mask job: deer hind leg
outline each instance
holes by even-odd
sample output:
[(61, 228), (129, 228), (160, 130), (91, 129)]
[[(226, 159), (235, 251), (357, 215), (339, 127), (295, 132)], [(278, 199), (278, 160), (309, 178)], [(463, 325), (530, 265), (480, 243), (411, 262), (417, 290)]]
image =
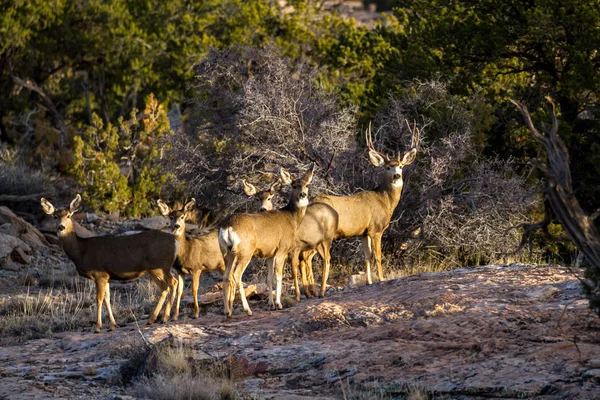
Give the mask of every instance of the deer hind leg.
[(159, 288), (160, 292), (161, 292), (156, 306), (154, 310), (148, 319), (147, 324), (149, 325), (153, 323), (157, 318), (169, 292), (169, 285), (162, 274), (162, 270), (159, 270), (159, 272), (155, 271), (150, 271), (151, 278)]
[(313, 270), (312, 263), (313, 259), (317, 252), (323, 257), (319, 246), (316, 251), (314, 250), (307, 252), (305, 259), (305, 271), (308, 284), (308, 287), (305, 287), (305, 293), (308, 299), (311, 296), (318, 296), (318, 291), (317, 293), (316, 287)]
[(375, 260), (377, 264), (378, 271), (379, 281), (383, 281), (384, 279), (383, 271), (382, 266), (382, 247), (381, 249), (382, 234), (377, 234), (379, 235), (375, 235), (372, 239), (373, 245), (373, 251), (375, 256)]
[[(167, 283), (168, 287), (168, 293), (170, 294), (169, 299), (165, 307), (165, 311), (163, 315), (163, 322), (167, 322), (169, 320), (172, 306), (176, 298), (177, 294), (178, 280), (173, 277), (169, 271), (164, 275), (166, 275), (165, 279)], [(183, 283), (182, 285), (182, 291), (183, 289)], [(183, 281), (183, 276), (182, 279)]]
[(116, 326), (116, 324), (111, 307), (110, 292), (109, 282), (107, 280), (105, 288), (105, 293), (104, 302), (107, 308), (108, 313), (110, 321), (110, 329), (111, 331), (115, 330)]
[(235, 280), (237, 284), (240, 294), (242, 305), (244, 310), (248, 316), (252, 316), (252, 312), (250, 308), (245, 294), (245, 290), (243, 284), (242, 277), (245, 270), (251, 259), (247, 259), (242, 263), (239, 264), (244, 268), (237, 268), (234, 274)]
[(362, 238), (361, 236), (363, 250), (365, 258), (365, 265), (367, 278), (367, 282), (368, 284), (372, 284), (370, 261), (372, 257), (372, 247), (371, 238), (368, 236), (363, 236)]
[(225, 263), (226, 267), (225, 271), (223, 275), (223, 293), (224, 313), (227, 317), (231, 317), (233, 311), (232, 308), (232, 304), (230, 304), (230, 294), (233, 290), (233, 296), (235, 296), (235, 280), (232, 272), (234, 268), (237, 261), (237, 256), (230, 252), (225, 257)]
[(282, 284), (283, 270), (287, 256), (286, 255), (280, 256), (275, 257), (275, 262), (276, 284), (276, 301), (275, 303), (277, 308), (281, 310), (283, 307), (281, 302)]
[[(300, 254), (298, 251), (294, 251), (291, 256), (291, 264), (292, 274), (294, 282), (295, 297), (296, 301), (300, 301), (300, 291), (298, 279), (298, 267)], [(303, 260), (300, 260), (300, 267), (302, 270), (302, 266)]]
[(176, 290), (177, 294), (175, 302), (175, 311), (173, 316), (173, 320), (177, 322), (178, 318), (180, 310), (180, 305), (183, 292), (184, 284), (184, 277), (183, 273), (178, 273), (177, 278), (178, 281)]
[[(319, 252), (323, 260), (322, 279), (322, 284), (321, 288), (320, 297), (324, 297), (326, 292), (327, 286), (327, 282), (330, 269), (330, 261), (331, 259), (330, 252), (332, 241), (324, 241), (320, 246)], [(316, 294), (316, 288), (312, 290), (314, 290)]]
[(194, 317), (196, 320), (199, 316), (200, 309), (199, 307), (197, 295), (201, 274), (201, 270), (197, 270), (193, 272), (192, 277), (192, 294), (194, 301)]
[(106, 289), (108, 282), (108, 278), (104, 277), (95, 279), (96, 289), (97, 316), (95, 331), (97, 333), (99, 333), (102, 327), (102, 307), (106, 293)]

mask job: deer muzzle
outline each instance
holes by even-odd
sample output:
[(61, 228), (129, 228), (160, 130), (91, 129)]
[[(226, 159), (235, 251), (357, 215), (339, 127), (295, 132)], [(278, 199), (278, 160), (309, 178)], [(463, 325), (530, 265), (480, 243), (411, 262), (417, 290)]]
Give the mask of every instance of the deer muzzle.
[(61, 232), (65, 230), (65, 226), (61, 224), (61, 225), (58, 226), (58, 231)]

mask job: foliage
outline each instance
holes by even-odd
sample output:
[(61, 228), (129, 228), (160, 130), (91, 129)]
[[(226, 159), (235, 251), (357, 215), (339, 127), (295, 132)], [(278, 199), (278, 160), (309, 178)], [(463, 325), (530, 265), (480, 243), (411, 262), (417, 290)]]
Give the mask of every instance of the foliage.
[(69, 171), (84, 188), (83, 195), (87, 204), (94, 208), (110, 212), (124, 210), (125, 214), (136, 216), (152, 212), (151, 200), (159, 196), (169, 174), (161, 171), (158, 161), (164, 149), (162, 142), (171, 133), (167, 116), (163, 106), (158, 104), (154, 96), (150, 94), (143, 113), (136, 115), (135, 108), (127, 121), (120, 117), (117, 127), (111, 124), (104, 125), (100, 117), (93, 114), (93, 124), (85, 129), (82, 135), (74, 137), (74, 160), (70, 167)]
[(407, 169), (405, 186), (401, 203), (396, 212), (397, 223), (392, 224), (387, 240), (389, 248), (399, 249), (398, 243), (410, 241), (408, 257), (404, 257), (405, 262), (414, 262), (413, 258), (426, 248), (434, 250), (440, 263), (447, 265), (469, 265), (500, 260), (509, 250), (518, 246), (521, 237), (514, 231), (506, 233), (511, 226), (529, 221), (532, 210), (539, 206), (539, 197), (535, 189), (516, 171), (512, 160), (485, 157), (473, 129), (489, 118), (486, 112), (481, 112), (476, 99), (465, 101), (448, 93), (446, 85), (438, 81), (417, 82), (405, 91), (403, 96), (390, 99), (388, 106), (379, 113), (376, 119), (378, 129), (375, 136), (380, 148), (386, 148), (389, 153), (395, 148), (406, 147), (406, 121), (418, 120), (424, 131), (425, 138), (419, 149), (420, 154), (415, 165)]
[[(189, 190), (201, 202), (215, 207), (228, 205), (233, 208), (242, 198), (241, 179), (254, 180), (259, 171), (265, 173), (261, 187), (277, 179), (279, 168), (284, 167), (294, 172), (305, 171), (313, 161), (326, 175), (319, 172), (311, 185), (312, 194), (325, 190), (343, 190), (348, 181), (345, 176), (356, 162), (357, 157), (353, 131), (354, 120), (352, 109), (339, 109), (335, 97), (319, 87), (316, 69), (305, 63), (294, 63), (291, 59), (279, 56), (277, 47), (268, 47), (262, 50), (247, 48), (212, 53), (198, 66), (193, 104), (187, 118), (189, 132), (193, 135), (192, 144), (184, 142), (185, 137), (179, 138), (170, 157), (172, 169), (187, 182)], [(234, 187), (231, 191), (224, 189)]]
[(7, 163), (0, 156), (0, 193), (7, 195), (15, 195), (20, 196), (38, 194), (46, 196), (52, 196), (56, 191), (52, 182), (52, 178), (47, 174), (41, 171), (35, 170), (25, 165), (18, 163)]

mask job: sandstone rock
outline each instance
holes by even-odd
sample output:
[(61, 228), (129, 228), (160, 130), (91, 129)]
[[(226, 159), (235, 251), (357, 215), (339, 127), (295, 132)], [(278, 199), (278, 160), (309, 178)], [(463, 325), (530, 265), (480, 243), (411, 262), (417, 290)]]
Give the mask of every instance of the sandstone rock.
[(15, 248), (19, 247), (26, 251), (32, 251), (29, 245), (17, 237), (3, 233), (0, 233), (0, 259), (1, 259), (12, 253)]
[(19, 233), (19, 238), (26, 242), (31, 246), (38, 247), (48, 246), (50, 244), (45, 239), (41, 232), (40, 232), (32, 225), (21, 218), (17, 217), (10, 209), (4, 206), (0, 206), (0, 224), (11, 223)]
[(5, 223), (1, 225), (0, 226), (0, 233), (2, 233), (13, 236), (18, 237), (18, 231), (16, 227), (10, 223)]
[(20, 247), (16, 247), (11, 254), (11, 258), (15, 261), (22, 264), (30, 264), (31, 262), (31, 256), (25, 253), (25, 251)]
[(163, 216), (155, 216), (146, 218), (141, 219), (136, 229), (142, 228), (149, 229), (155, 229), (159, 230), (168, 227), (169, 221)]

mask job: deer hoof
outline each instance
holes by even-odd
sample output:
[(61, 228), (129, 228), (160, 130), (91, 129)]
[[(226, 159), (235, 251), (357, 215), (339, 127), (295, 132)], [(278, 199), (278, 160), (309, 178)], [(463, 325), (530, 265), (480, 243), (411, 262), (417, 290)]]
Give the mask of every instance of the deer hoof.
[(248, 316), (252, 316), (253, 314), (251, 310), (249, 309), (247, 310), (246, 311), (246, 312)]
[(100, 333), (101, 331), (101, 326), (96, 326), (94, 332), (96, 333)]
[(281, 303), (278, 303), (277, 305), (277, 309), (281, 310), (282, 308), (283, 310), (283, 307)]
[(109, 329), (109, 331), (114, 331), (116, 329), (116, 325), (112, 324), (111, 325)]

